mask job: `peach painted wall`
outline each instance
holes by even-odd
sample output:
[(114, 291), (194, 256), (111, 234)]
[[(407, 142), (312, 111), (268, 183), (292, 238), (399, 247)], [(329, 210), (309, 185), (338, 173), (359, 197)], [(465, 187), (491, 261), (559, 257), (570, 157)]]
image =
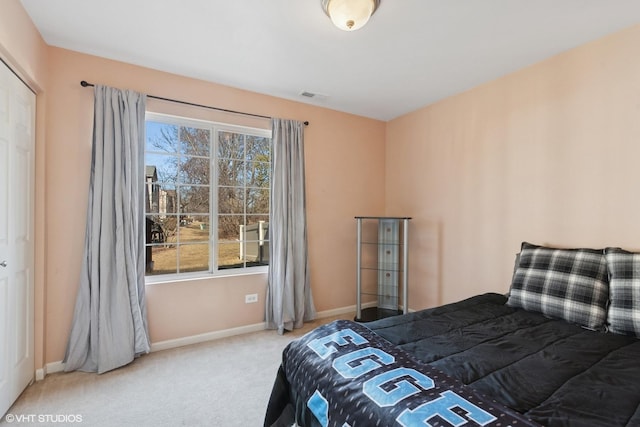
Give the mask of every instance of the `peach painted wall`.
[(3, 0), (0, 4), (0, 53), (3, 59), (9, 63), (30, 85), (42, 86), (46, 76), (47, 57), (46, 53), (47, 47), (19, 0)]
[(640, 248), (640, 166), (640, 58), (637, 54), (640, 43), (640, 25), (582, 46), (520, 71), (388, 122), (386, 149), (386, 205), (388, 214), (414, 216), (411, 245), (410, 306), (415, 309), (453, 301), (486, 291), (507, 292), (510, 283), (514, 258), (522, 241), (551, 245), (600, 247), (619, 246), (636, 250)]
[(34, 292), (34, 352), (36, 369), (42, 368), (44, 364), (45, 329), (44, 318), (46, 290), (45, 285), (46, 276), (44, 259), (45, 255), (45, 194), (44, 189), (45, 167), (45, 132), (47, 72), (47, 46), (43, 40), (18, 0), (1, 0), (0, 5), (0, 58), (12, 68), (36, 93), (36, 152), (35, 163), (36, 167), (35, 186), (35, 257)]
[[(384, 209), (384, 147), (385, 123), (378, 121), (174, 75), (52, 47), (49, 51), (50, 84), (47, 123), (47, 222), (47, 266), (48, 270), (46, 318), (47, 334), (46, 362), (55, 362), (63, 358), (74, 306), (82, 255), (91, 151), (93, 91), (79, 86), (81, 80), (135, 90), (155, 95), (264, 115), (311, 121), (305, 132), (305, 149), (307, 180), (308, 231), (312, 288), (317, 310), (325, 311), (355, 304), (355, 215), (383, 213)], [(153, 343), (264, 322), (265, 273), (250, 275), (149, 285), (146, 287), (151, 338)], [(147, 110), (235, 123), (239, 121), (258, 127), (270, 127), (268, 120), (247, 120), (242, 116), (209, 112), (150, 99)], [(246, 293), (259, 293), (259, 303), (247, 305), (243, 301)]]

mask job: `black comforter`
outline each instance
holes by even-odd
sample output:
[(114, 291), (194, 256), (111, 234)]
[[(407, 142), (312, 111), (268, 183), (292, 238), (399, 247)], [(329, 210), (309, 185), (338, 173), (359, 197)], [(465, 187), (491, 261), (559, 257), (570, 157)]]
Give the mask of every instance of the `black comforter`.
[[(506, 306), (506, 297), (498, 294), (484, 294), (456, 303), (364, 324), (368, 329), (410, 355), (415, 360), (443, 372), (449, 377), (466, 385), (479, 396), (485, 396), (537, 423), (550, 426), (640, 426), (640, 340), (632, 337), (592, 331), (558, 320)], [(301, 402), (295, 384), (290, 384), (285, 371), (281, 368), (274, 388), (264, 425), (285, 425), (294, 417), (300, 425), (313, 425), (312, 417)], [(308, 381), (320, 381), (308, 372)]]
[(368, 327), (379, 335), (423, 361), (470, 386), (475, 390), (543, 425), (554, 426), (640, 426), (640, 340), (633, 337), (592, 331), (558, 320), (551, 320), (541, 315), (505, 306), (507, 297), (497, 294), (485, 294), (449, 305), (368, 323)]

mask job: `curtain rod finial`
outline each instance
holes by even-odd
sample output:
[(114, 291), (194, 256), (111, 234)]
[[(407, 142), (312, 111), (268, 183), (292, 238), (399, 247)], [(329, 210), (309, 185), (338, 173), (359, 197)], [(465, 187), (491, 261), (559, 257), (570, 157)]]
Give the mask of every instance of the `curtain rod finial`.
[(93, 86), (93, 85), (84, 80), (83, 79), (80, 83), (82, 87)]

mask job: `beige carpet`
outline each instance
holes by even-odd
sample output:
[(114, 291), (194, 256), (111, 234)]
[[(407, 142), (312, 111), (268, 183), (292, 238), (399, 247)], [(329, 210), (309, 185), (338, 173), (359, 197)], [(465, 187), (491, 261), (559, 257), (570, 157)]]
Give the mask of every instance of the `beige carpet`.
[(27, 388), (7, 413), (15, 417), (11, 424), (3, 416), (0, 425), (27, 426), (119, 426), (221, 426), (240, 426), (245, 427), (262, 426), (266, 407), (284, 347), (291, 341), (314, 327), (338, 318), (353, 319), (352, 314), (338, 317), (322, 319), (307, 324), (302, 329), (280, 336), (274, 331), (262, 331), (174, 349), (156, 352), (142, 357), (127, 366), (102, 375), (77, 372), (52, 374)]

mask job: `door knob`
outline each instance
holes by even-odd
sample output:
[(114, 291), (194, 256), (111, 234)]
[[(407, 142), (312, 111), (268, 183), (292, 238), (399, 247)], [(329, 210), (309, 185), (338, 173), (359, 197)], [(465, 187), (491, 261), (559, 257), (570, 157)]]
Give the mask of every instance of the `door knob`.
[(1, 263), (0, 261), (0, 266), (3, 267), (7, 267), (7, 263), (6, 261), (2, 261)]

